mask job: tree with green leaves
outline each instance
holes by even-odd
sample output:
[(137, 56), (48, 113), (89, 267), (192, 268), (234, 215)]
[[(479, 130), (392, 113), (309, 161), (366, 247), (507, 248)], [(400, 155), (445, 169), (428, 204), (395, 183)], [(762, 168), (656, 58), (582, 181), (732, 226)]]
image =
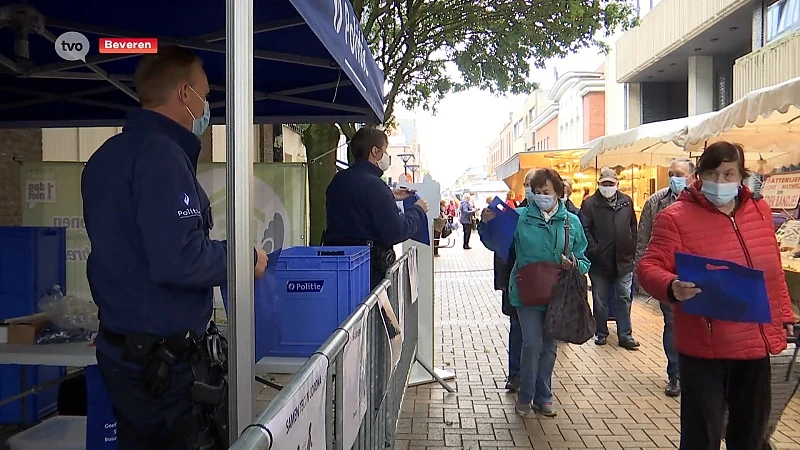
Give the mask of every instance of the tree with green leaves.
[[(388, 91), (386, 95), (386, 121), (391, 122), (398, 103), (410, 110), (421, 108), (435, 112), (436, 105), (449, 93), (477, 88), (497, 94), (528, 94), (537, 86), (530, 78), (531, 66), (543, 67), (548, 59), (566, 56), (591, 46), (604, 47), (602, 38), (635, 25), (634, 8), (628, 1), (602, 0), (351, 0), (355, 13), (359, 17), (372, 53), (384, 74)], [(303, 137), (309, 163), (311, 243), (318, 243), (325, 226), (325, 189), (335, 173), (335, 152), (325, 154), (337, 146), (340, 130), (349, 137), (354, 133), (354, 124), (318, 124), (309, 126)]]

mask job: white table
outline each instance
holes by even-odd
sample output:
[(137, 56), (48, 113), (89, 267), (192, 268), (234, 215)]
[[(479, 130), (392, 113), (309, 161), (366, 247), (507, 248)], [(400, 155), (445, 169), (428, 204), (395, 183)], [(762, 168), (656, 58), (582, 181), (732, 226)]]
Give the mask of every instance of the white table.
[(76, 343), (34, 345), (0, 344), (0, 364), (38, 365), (55, 366), (83, 367), (97, 364), (95, 349), (91, 342), (74, 342)]

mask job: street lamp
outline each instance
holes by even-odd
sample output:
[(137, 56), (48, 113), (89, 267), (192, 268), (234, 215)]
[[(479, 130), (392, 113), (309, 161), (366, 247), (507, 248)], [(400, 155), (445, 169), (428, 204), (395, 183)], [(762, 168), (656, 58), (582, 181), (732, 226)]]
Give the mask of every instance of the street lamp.
[(404, 175), (407, 175), (408, 167), (408, 162), (413, 159), (415, 159), (415, 155), (412, 153), (401, 153), (396, 155), (403, 161), (404, 169)]
[(415, 174), (418, 169), (419, 169), (420, 165), (416, 164), (409, 164), (406, 166), (412, 173), (412, 183), (415, 183)]

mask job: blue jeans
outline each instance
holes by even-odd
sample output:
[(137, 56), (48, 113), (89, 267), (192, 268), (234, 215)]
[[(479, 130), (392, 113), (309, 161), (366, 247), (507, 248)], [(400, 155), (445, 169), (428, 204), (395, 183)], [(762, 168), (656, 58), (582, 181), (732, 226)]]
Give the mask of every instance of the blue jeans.
[(522, 330), (518, 316), (510, 316), (510, 326), (508, 348), (508, 377), (509, 379), (520, 374), (520, 364), (523, 342)]
[[(605, 338), (609, 336), (608, 324), (608, 309), (606, 305), (614, 302), (613, 306), (617, 327), (617, 334), (620, 342), (632, 340), (631, 308), (632, 302), (632, 290), (633, 272), (610, 278), (590, 273), (591, 285), (593, 297), (593, 312), (597, 330), (596, 334), (598, 338)], [(610, 287), (613, 282), (616, 293), (614, 298), (610, 300)]]
[(517, 308), (523, 339), (521, 359), (521, 376), (519, 396), (519, 403), (528, 403), (532, 401), (539, 406), (552, 402), (551, 380), (557, 353), (557, 341), (547, 338), (543, 332), (543, 323), (546, 312), (530, 307), (521, 306)]
[(664, 351), (667, 359), (667, 373), (670, 378), (679, 376), (679, 355), (675, 346), (674, 335), (674, 315), (672, 305), (663, 302), (659, 302), (664, 319), (663, 344)]

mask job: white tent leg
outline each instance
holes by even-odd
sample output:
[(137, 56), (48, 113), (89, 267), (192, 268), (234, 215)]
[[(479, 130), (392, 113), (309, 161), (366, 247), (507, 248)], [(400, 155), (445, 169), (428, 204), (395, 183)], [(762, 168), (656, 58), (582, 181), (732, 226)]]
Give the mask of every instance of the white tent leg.
[(253, 0), (226, 0), (226, 114), (227, 202), (228, 277), (229, 315), (228, 329), (230, 372), (229, 376), (230, 428), (231, 442), (235, 441), (245, 427), (253, 422), (253, 400), (254, 329), (253, 314), (253, 248), (251, 236), (251, 186), (253, 174), (253, 162), (250, 148), (253, 136)]

